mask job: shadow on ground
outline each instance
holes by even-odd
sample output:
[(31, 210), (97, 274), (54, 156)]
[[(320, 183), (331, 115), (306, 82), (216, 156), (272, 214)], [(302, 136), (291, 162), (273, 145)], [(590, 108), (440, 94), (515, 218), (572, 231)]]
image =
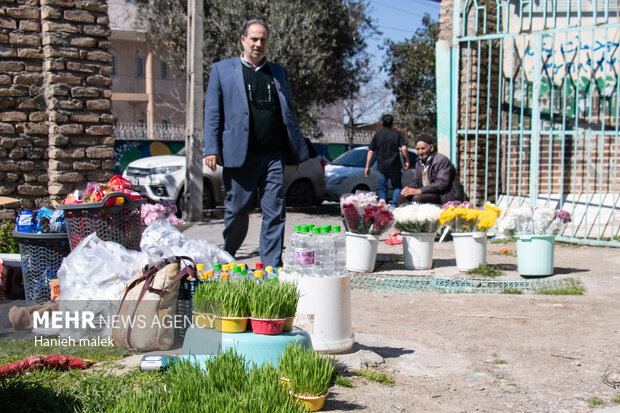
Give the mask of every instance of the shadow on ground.
[(403, 355), (410, 354), (414, 354), (415, 350), (398, 347), (400, 348), (392, 347), (384, 347), (368, 346), (355, 342), (354, 346), (352, 351), (365, 350), (371, 351), (375, 353), (384, 358), (397, 358)]

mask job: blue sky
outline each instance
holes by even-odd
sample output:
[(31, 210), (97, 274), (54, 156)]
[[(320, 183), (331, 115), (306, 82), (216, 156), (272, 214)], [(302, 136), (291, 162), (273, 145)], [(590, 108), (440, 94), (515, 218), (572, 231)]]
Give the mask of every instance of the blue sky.
[(369, 5), (368, 10), (382, 34), (381, 36), (369, 40), (368, 45), (368, 50), (375, 58), (375, 63), (378, 65), (382, 63), (384, 59), (384, 52), (377, 50), (377, 46), (383, 43), (383, 39), (390, 39), (394, 41), (401, 41), (411, 37), (417, 29), (422, 26), (422, 18), (425, 13), (429, 13), (434, 19), (438, 20), (440, 5), (439, 3), (431, 0), (369, 0)]
[[(377, 48), (387, 39), (398, 42), (412, 37), (416, 30), (422, 26), (422, 18), (426, 12), (435, 20), (439, 19), (440, 4), (431, 0), (369, 0), (368, 14), (374, 19), (375, 24), (382, 33), (382, 36), (376, 36), (368, 40), (368, 51), (373, 57), (374, 70), (378, 71), (385, 58), (385, 51)], [(389, 110), (389, 106), (382, 109), (378, 107), (373, 111), (363, 116), (359, 121), (364, 122), (374, 122), (384, 113)], [(373, 80), (382, 83), (388, 78), (385, 72), (380, 72)]]

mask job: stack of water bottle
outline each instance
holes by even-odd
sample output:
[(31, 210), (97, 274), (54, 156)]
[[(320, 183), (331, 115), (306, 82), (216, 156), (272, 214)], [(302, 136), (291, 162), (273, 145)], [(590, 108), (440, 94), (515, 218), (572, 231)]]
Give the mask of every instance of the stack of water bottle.
[(345, 263), (345, 237), (339, 226), (328, 226), (316, 227), (312, 225), (296, 225), (293, 233), (290, 237), (286, 246), (284, 256), (284, 266), (283, 270), (288, 276), (305, 277), (338, 277), (346, 274)]

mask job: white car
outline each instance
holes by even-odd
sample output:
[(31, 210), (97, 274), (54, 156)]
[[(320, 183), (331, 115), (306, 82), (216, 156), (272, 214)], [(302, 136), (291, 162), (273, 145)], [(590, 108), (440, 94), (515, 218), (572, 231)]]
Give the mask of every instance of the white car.
[[(155, 202), (166, 200), (176, 203), (178, 210), (183, 211), (186, 156), (184, 148), (175, 155), (163, 155), (139, 159), (129, 163), (122, 176), (131, 182), (135, 190), (145, 197)], [(311, 158), (303, 162), (299, 172), (295, 171), (295, 166), (285, 166), (285, 194), (286, 205), (296, 207), (309, 206), (321, 203), (325, 189), (325, 160), (318, 154), (310, 141), (306, 139)], [(203, 163), (203, 208), (209, 209), (223, 203), (226, 193), (224, 189), (222, 178), (222, 166), (217, 166), (215, 173)]]
[[(365, 177), (365, 168), (368, 151), (368, 146), (357, 147), (344, 153), (333, 161), (330, 165), (327, 165), (325, 170), (326, 188), (324, 199), (332, 201), (339, 201), (341, 195), (349, 193), (354, 193), (359, 190), (377, 192), (378, 188), (376, 156), (372, 158), (369, 177)], [(414, 149), (408, 149), (410, 161), (410, 168), (403, 172), (401, 183), (405, 186), (410, 183), (413, 175), (413, 171), (418, 158)], [(388, 187), (388, 199), (391, 199), (392, 188), (390, 184)]]

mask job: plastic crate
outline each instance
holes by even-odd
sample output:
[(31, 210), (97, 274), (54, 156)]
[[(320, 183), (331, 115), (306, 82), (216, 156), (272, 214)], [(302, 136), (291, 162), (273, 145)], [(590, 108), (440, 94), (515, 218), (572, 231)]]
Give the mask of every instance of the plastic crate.
[(13, 236), (18, 241), (21, 258), (22, 270), (24, 285), (25, 297), (28, 302), (42, 302), (47, 301), (51, 298), (49, 280), (57, 277), (57, 272), (63, 260), (70, 252), (67, 233), (30, 233), (13, 231)]
[[(134, 200), (122, 193), (110, 193), (104, 197), (102, 201), (97, 203), (91, 203), (60, 205), (57, 209), (62, 209), (64, 213), (71, 251), (85, 238), (94, 232), (102, 240), (116, 242), (129, 249), (140, 250), (141, 228), (141, 205), (145, 199)], [(107, 201), (113, 198), (122, 198), (122, 204), (110, 206), (106, 206)]]
[[(195, 279), (185, 279), (180, 286), (178, 299), (176, 313), (178, 316), (189, 317), (191, 320), (193, 317), (192, 313), (193, 309), (193, 296), (196, 289), (198, 285), (198, 281)], [(185, 328), (181, 329), (175, 329), (175, 339), (181, 338), (181, 339), (185, 337)]]

